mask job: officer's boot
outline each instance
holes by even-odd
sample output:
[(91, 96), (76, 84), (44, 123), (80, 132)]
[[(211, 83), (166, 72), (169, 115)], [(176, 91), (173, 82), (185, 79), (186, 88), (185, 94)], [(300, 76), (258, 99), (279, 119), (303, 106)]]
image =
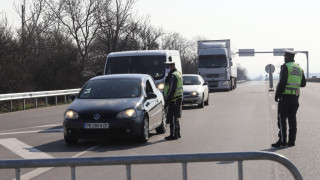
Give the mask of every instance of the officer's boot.
[(277, 142), (271, 145), (273, 147), (277, 147), (282, 148), (286, 146), (288, 144), (285, 142), (281, 142), (280, 138)]
[(173, 123), (170, 123), (170, 135), (164, 138), (167, 140), (173, 140), (177, 139), (177, 135), (176, 137), (174, 130), (174, 126)]
[(290, 147), (295, 146), (295, 142), (296, 136), (297, 128), (293, 129), (291, 129), (293, 130), (289, 129), (289, 139), (288, 146)]

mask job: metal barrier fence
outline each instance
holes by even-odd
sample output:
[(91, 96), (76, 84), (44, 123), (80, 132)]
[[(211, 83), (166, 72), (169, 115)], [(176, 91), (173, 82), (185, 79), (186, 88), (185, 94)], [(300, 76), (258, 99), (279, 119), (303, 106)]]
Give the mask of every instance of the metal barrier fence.
[(256, 152), (243, 152), (221, 153), (212, 153), (190, 154), (178, 154), (156, 155), (127, 156), (109, 157), (95, 157), (73, 158), (40, 159), (9, 160), (0, 160), (0, 169), (16, 169), (16, 179), (20, 180), (20, 169), (23, 168), (54, 167), (71, 167), (71, 179), (74, 180), (76, 179), (76, 172), (75, 167), (80, 166), (90, 166), (113, 165), (126, 165), (126, 174), (127, 180), (131, 180), (131, 165), (136, 164), (149, 164), (172, 163), (182, 163), (182, 168), (183, 180), (188, 180), (187, 163), (196, 162), (228, 161), (238, 161), (238, 179), (243, 180), (243, 161), (250, 160), (269, 160), (277, 162), (281, 164), (288, 169), (296, 180), (301, 180), (303, 179), (299, 171), (292, 162), (285, 157), (281, 155), (274, 153), (268, 152), (258, 151)]
[(23, 99), (23, 109), (25, 109), (26, 105), (24, 104), (26, 104), (25, 100), (28, 99), (35, 99), (35, 108), (39, 107), (38, 106), (38, 102), (37, 99), (40, 98), (45, 98), (45, 102), (47, 106), (48, 104), (48, 97), (55, 97), (55, 103), (57, 106), (58, 101), (57, 97), (60, 96), (64, 96), (64, 102), (67, 103), (67, 99), (66, 95), (75, 94), (79, 93), (80, 89), (68, 89), (66, 90), (47, 91), (31, 92), (20, 93), (6, 94), (0, 94), (0, 101), (10, 101), (10, 111), (12, 111), (13, 104), (13, 100), (19, 100)]

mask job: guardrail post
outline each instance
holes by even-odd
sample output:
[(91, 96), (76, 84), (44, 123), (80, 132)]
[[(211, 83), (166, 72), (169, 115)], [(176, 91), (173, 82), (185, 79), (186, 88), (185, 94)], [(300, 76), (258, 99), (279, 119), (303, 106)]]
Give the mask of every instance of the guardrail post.
[(11, 99), (10, 104), (10, 112), (14, 111), (13, 110), (13, 101)]
[(72, 180), (76, 180), (75, 166), (71, 166), (71, 178)]
[(183, 180), (187, 180), (187, 162), (183, 162), (182, 164), (183, 174)]
[(67, 95), (65, 95), (64, 98), (64, 103), (67, 104)]
[(48, 105), (48, 97), (45, 97), (45, 103), (47, 107)]
[(58, 103), (58, 100), (56, 95), (55, 97), (55, 105), (59, 104)]
[(20, 180), (20, 168), (16, 168), (16, 180)]
[(240, 160), (238, 162), (238, 178), (239, 180), (243, 180), (243, 162), (244, 161)]
[(24, 98), (23, 100), (23, 110), (27, 109), (26, 108), (26, 103)]
[(126, 170), (127, 180), (131, 180), (131, 165), (130, 164), (126, 164)]
[(36, 97), (35, 99), (35, 108), (39, 107), (38, 106), (38, 102)]

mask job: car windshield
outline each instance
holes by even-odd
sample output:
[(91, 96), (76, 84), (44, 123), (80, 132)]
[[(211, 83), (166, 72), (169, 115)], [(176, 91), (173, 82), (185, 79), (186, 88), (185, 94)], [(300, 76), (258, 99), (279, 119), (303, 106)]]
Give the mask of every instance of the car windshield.
[(148, 74), (154, 78), (156, 80), (162, 79), (164, 77), (165, 73), (165, 67), (164, 63), (166, 59), (166, 57), (165, 56), (155, 55), (151, 55), (147, 56), (130, 56), (116, 57), (112, 57), (108, 58), (106, 67), (105, 74), (114, 74), (133, 73), (144, 74)]
[(201, 83), (198, 77), (199, 76), (183, 76), (183, 85), (200, 85)]
[(132, 98), (139, 97), (141, 93), (141, 84), (139, 79), (106, 79), (102, 80), (90, 80), (82, 90), (79, 96), (80, 99), (101, 99), (122, 98)]
[(225, 55), (201, 55), (203, 56), (199, 56), (199, 68), (213, 68), (226, 67), (227, 65), (227, 59)]

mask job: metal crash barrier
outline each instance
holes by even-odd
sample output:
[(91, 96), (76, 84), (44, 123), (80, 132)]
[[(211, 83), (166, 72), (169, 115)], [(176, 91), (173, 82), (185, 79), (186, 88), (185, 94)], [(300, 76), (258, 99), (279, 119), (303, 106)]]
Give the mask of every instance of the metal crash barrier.
[(71, 167), (71, 179), (74, 180), (76, 179), (76, 172), (75, 167), (80, 166), (90, 166), (113, 165), (126, 165), (126, 172), (127, 180), (131, 180), (131, 166), (135, 164), (149, 164), (172, 163), (181, 163), (182, 165), (183, 180), (187, 180), (187, 164), (193, 162), (202, 162), (225, 161), (238, 161), (238, 179), (241, 180), (243, 179), (243, 161), (252, 160), (269, 160), (277, 162), (281, 164), (288, 169), (296, 180), (301, 180), (303, 179), (299, 171), (292, 162), (291, 162), (285, 157), (281, 155), (275, 153), (259, 151), (257, 152), (242, 152), (220, 153), (212, 153), (190, 154), (177, 154), (155, 155), (128, 156), (106, 157), (95, 157), (73, 158), (40, 159), (9, 160), (0, 160), (0, 169), (16, 169), (16, 179), (20, 180), (20, 169), (23, 168), (54, 167)]

